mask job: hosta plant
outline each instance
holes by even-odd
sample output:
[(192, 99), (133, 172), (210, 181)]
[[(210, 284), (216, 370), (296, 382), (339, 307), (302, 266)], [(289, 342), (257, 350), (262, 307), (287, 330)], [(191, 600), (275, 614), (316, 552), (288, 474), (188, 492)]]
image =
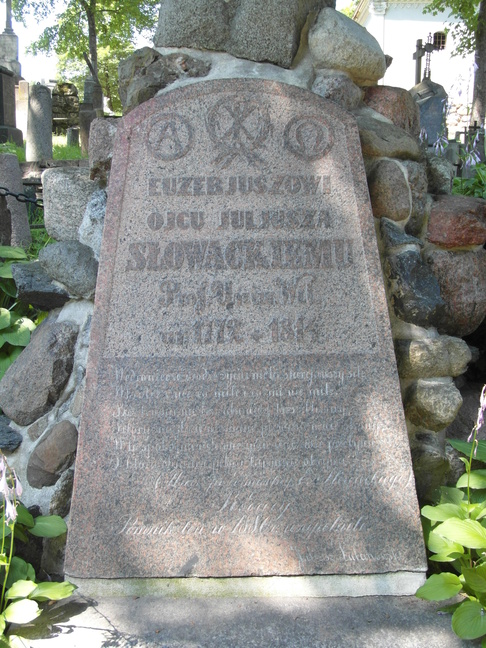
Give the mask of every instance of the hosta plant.
[(48, 601), (59, 600), (70, 596), (76, 587), (68, 582), (37, 582), (35, 572), (32, 565), (15, 555), (15, 544), (19, 541), (27, 542), (29, 535), (40, 537), (56, 537), (66, 532), (65, 522), (58, 516), (39, 516), (34, 518), (20, 502), (22, 487), (15, 471), (11, 470), (4, 456), (0, 454), (0, 498), (2, 531), (0, 541), (0, 648), (25, 648), (30, 645), (28, 640), (20, 636), (22, 631), (17, 627), (31, 622), (42, 613), (42, 604)]
[(443, 609), (452, 613), (452, 629), (462, 639), (482, 639), (481, 647), (486, 648), (486, 468), (473, 468), (473, 460), (477, 464), (486, 463), (486, 441), (477, 441), (477, 433), (483, 425), (486, 406), (486, 385), (482, 391), (476, 424), (467, 442), (450, 440), (450, 444), (463, 455), (461, 459), (465, 466), (465, 473), (459, 479), (455, 487), (442, 487), (438, 503), (433, 506), (423, 506), (422, 513), (425, 541), (430, 554), (429, 561), (443, 564), (443, 571), (430, 576), (425, 583), (416, 593), (419, 598), (440, 601), (460, 595), (460, 599)]

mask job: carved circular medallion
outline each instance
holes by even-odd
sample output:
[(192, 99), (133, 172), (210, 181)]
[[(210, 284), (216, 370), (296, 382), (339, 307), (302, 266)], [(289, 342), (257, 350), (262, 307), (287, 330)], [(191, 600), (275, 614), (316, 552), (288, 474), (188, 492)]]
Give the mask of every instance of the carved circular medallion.
[(284, 143), (286, 148), (297, 157), (310, 161), (319, 159), (325, 155), (332, 145), (332, 138), (329, 127), (325, 119), (318, 116), (304, 116), (300, 117), (296, 116), (289, 121), (284, 132)]
[(183, 117), (175, 113), (161, 115), (151, 126), (148, 135), (148, 142), (153, 155), (158, 158), (167, 161), (175, 160), (184, 157), (192, 147), (193, 141), (193, 130), (189, 121)]

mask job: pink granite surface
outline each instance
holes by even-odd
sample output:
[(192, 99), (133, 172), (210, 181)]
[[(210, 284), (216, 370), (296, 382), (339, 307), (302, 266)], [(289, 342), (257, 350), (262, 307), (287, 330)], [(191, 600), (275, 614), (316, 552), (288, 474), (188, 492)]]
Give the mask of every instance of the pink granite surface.
[(336, 574), (358, 574), (425, 570), (425, 558), (413, 478), (377, 249), (357, 129), (353, 118), (333, 104), (299, 88), (261, 80), (228, 80), (198, 83), (151, 100), (129, 114), (117, 133), (92, 332), (86, 397), (81, 429), (65, 573), (82, 578)]

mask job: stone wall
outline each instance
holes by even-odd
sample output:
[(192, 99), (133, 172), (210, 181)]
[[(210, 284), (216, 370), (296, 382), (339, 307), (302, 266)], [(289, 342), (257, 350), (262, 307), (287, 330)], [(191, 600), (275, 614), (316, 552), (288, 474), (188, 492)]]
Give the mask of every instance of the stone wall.
[[(280, 50), (273, 63), (235, 58), (228, 34), (213, 49), (227, 48), (228, 52), (168, 47), (176, 42), (207, 47), (206, 41), (175, 41), (167, 36), (171, 25), (158, 29), (158, 50), (142, 49), (121, 65), (122, 94), (126, 112), (156, 94), (187, 83), (196, 83), (207, 79), (251, 76), (281, 81), (306, 88), (354, 113), (358, 124), (383, 270), (419, 496), (425, 502), (435, 486), (454, 476), (455, 459), (445, 451), (444, 431), (457, 417), (463, 399), (454, 381), (464, 373), (472, 359), (472, 351), (463, 338), (478, 329), (486, 314), (486, 201), (450, 196), (453, 169), (444, 159), (427, 156), (418, 144), (419, 122), (418, 108), (406, 90), (375, 85), (385, 72), (385, 58), (376, 41), (365, 30), (326, 5), (316, 17), (298, 19), (302, 28), (300, 44), (290, 32), (282, 40), (290, 44), (286, 59)], [(17, 446), (3, 444), (25, 487), (25, 504), (40, 504), (43, 511), (68, 515), (78, 428), (82, 404), (91, 317), (113, 141), (118, 120), (101, 118), (93, 122), (90, 139), (90, 169), (48, 169), (43, 175), (46, 229), (56, 242), (44, 249), (38, 262), (15, 268), (19, 297), (51, 312), (33, 336), (30, 344), (0, 382), (0, 405), (9, 419), (4, 426), (4, 439), (15, 438)], [(62, 548), (52, 542), (44, 552), (44, 567), (51, 573), (62, 573)], [(161, 17), (164, 21), (172, 3), (166, 1)], [(273, 60), (268, 52), (253, 59)], [(249, 9), (243, 0), (238, 10)], [(223, 3), (213, 0), (217, 9)]]

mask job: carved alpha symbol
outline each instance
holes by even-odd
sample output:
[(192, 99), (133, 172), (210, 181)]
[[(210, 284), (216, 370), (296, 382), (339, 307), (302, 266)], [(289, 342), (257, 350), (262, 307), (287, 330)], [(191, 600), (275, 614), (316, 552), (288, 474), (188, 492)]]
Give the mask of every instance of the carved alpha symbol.
[(325, 120), (319, 116), (304, 116), (300, 117), (295, 117), (288, 122), (284, 132), (284, 141), (285, 147), (298, 157), (309, 161), (316, 160), (324, 156), (325, 154), (332, 145), (332, 139), (329, 128)]
[(178, 159), (186, 155), (192, 146), (193, 136), (193, 130), (191, 124), (184, 118), (177, 114), (167, 114), (158, 118), (152, 125), (149, 131), (148, 138), (153, 155), (167, 161)]
[(252, 100), (235, 97), (231, 99), (226, 99), (219, 102), (208, 112), (206, 123), (209, 136), (220, 152), (215, 162), (223, 168), (227, 167), (236, 157), (241, 156), (245, 158), (249, 164), (254, 165), (262, 164), (263, 160), (259, 152), (271, 131), (271, 123), (267, 108)]

